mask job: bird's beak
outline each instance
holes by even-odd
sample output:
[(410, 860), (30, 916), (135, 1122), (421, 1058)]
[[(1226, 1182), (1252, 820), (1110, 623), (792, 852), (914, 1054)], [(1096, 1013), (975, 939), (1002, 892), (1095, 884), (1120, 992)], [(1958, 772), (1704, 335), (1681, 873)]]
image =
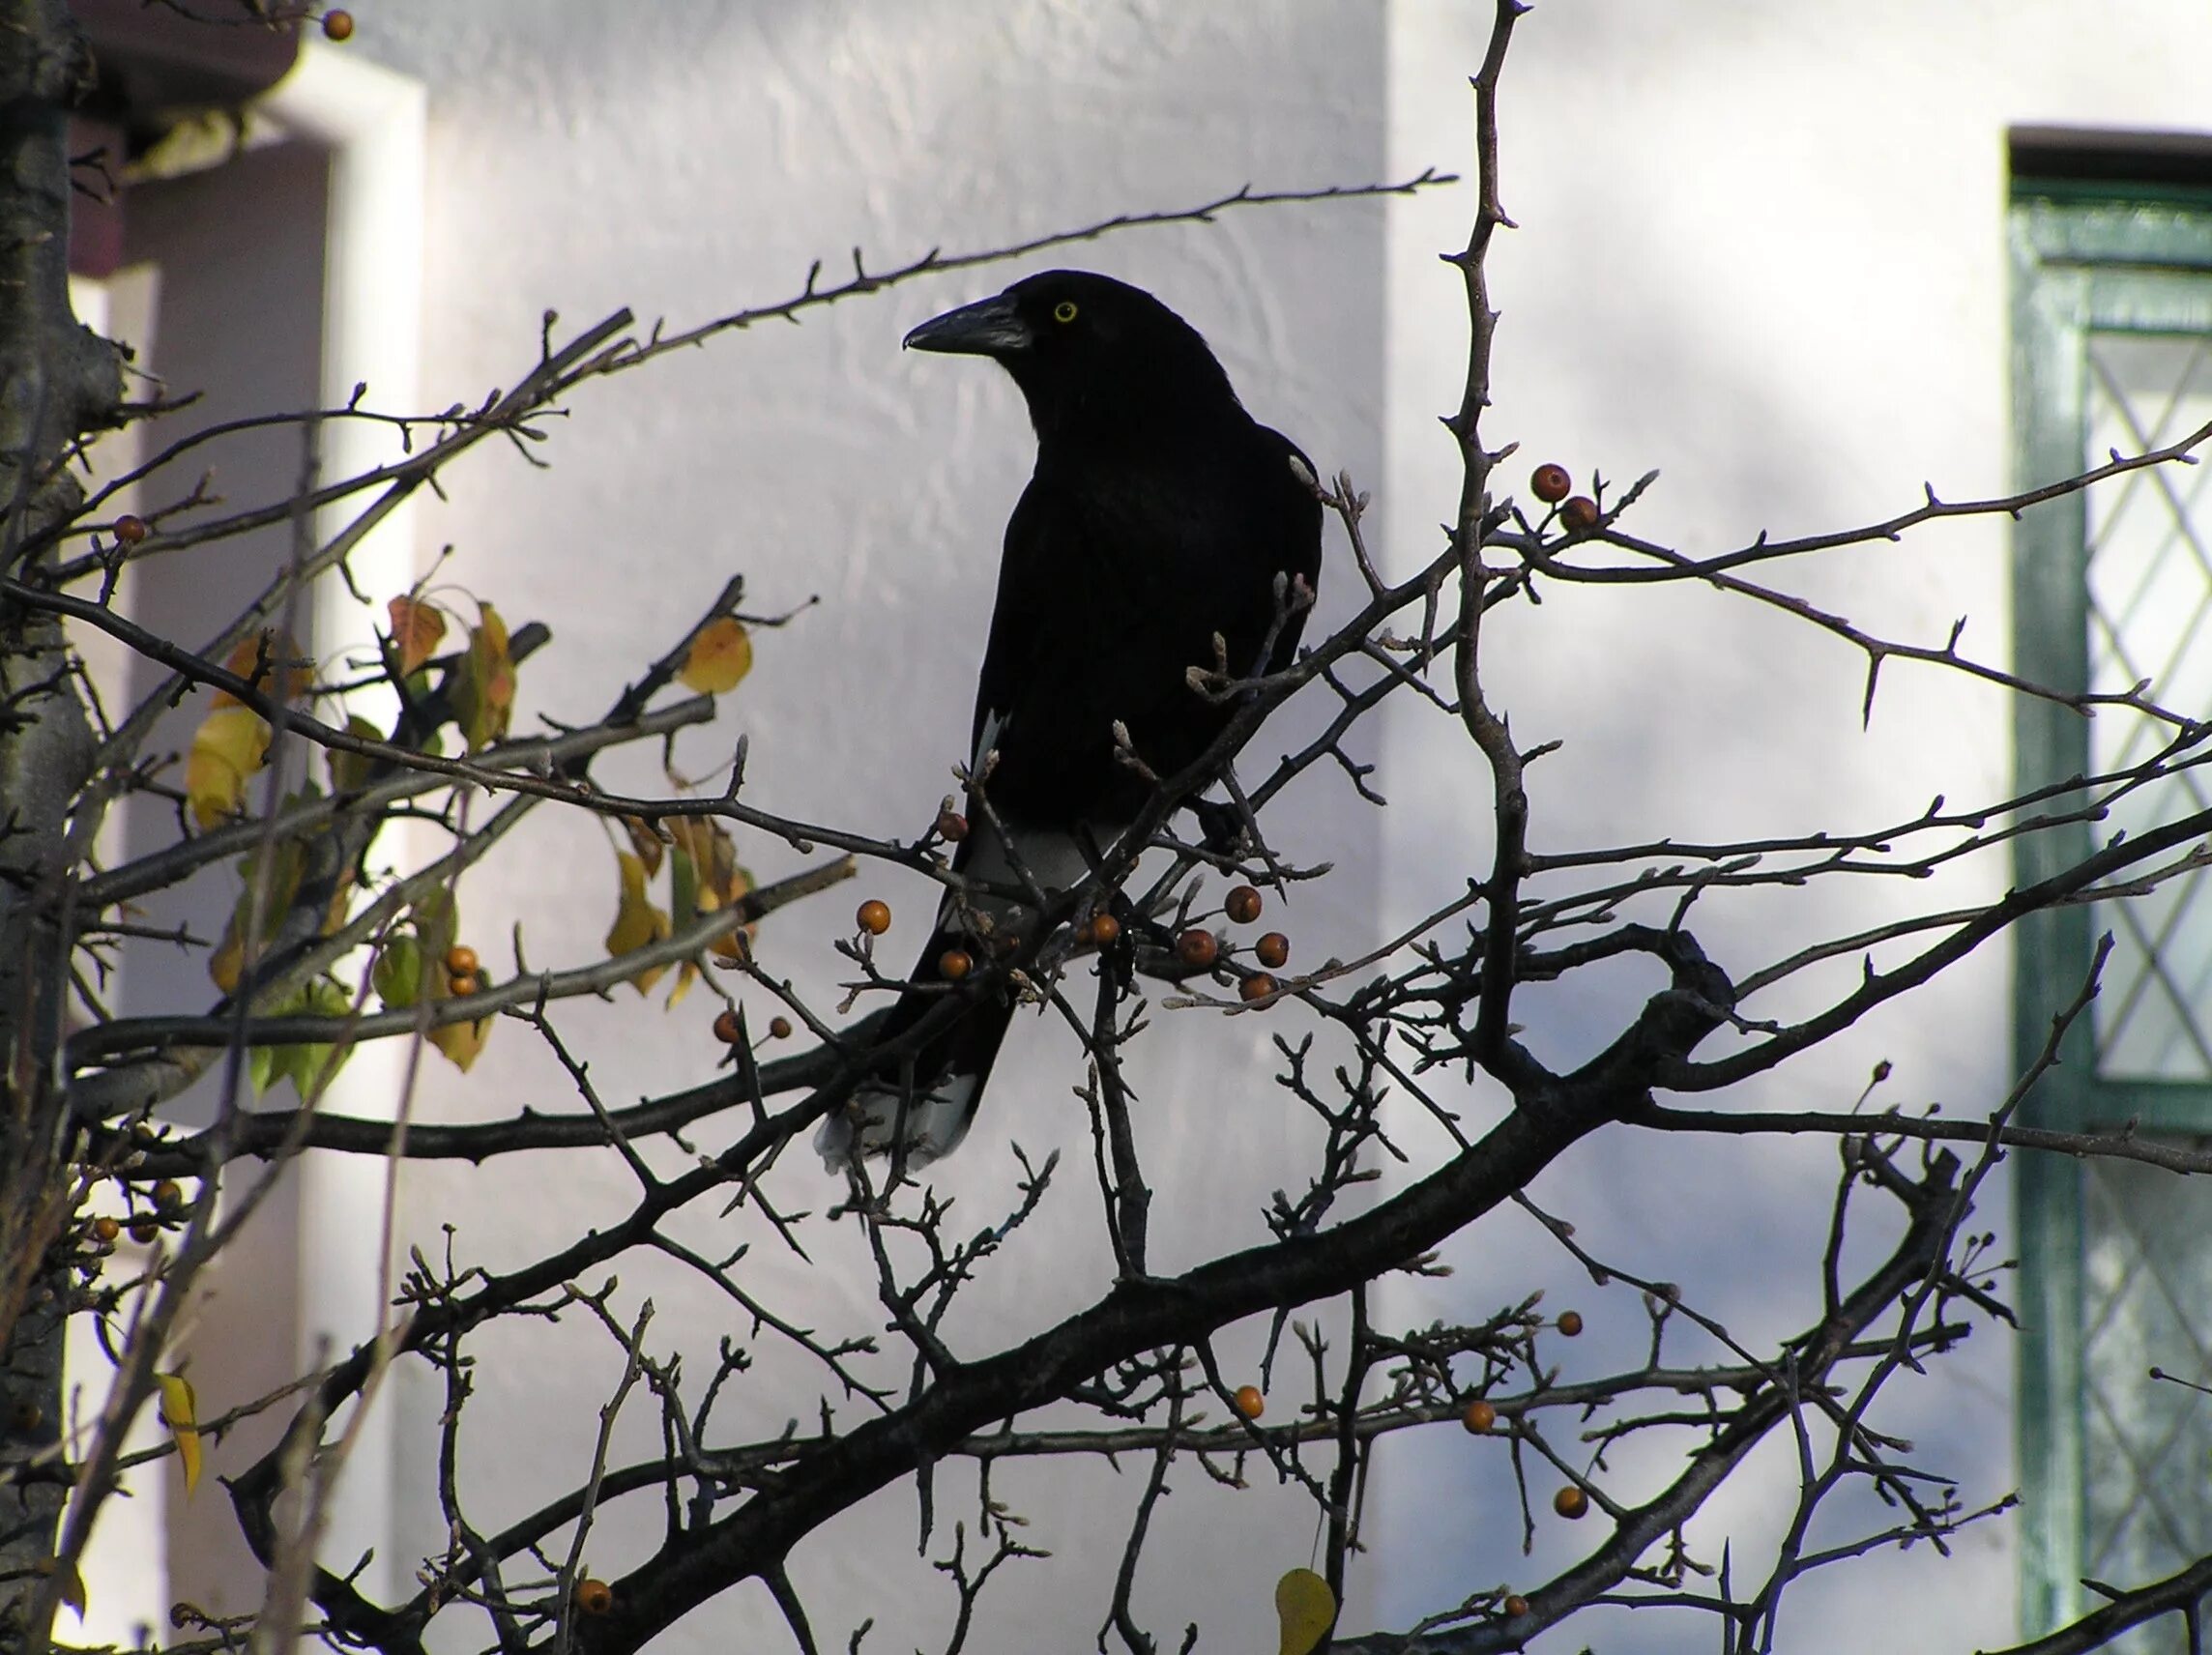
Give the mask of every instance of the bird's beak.
[(1018, 313), (1012, 301), (1003, 295), (953, 309), (918, 326), (905, 336), (904, 347), (932, 352), (998, 357), (1029, 348), (1035, 338), (1029, 325)]

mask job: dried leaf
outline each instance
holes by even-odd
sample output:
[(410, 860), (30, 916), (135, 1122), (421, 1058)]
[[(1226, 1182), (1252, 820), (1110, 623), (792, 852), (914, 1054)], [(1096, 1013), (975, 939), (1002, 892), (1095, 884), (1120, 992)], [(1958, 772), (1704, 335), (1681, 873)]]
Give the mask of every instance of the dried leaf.
[(709, 622), (694, 634), (678, 676), (680, 682), (691, 689), (710, 695), (727, 692), (745, 677), (752, 665), (752, 649), (746, 628), (736, 619), (724, 616)]
[(411, 595), (393, 597), (388, 604), (393, 647), (397, 656), (402, 676), (414, 673), (429, 659), (448, 632), (447, 614), (437, 605)]
[(516, 683), (507, 627), (491, 604), (482, 604), (480, 624), (471, 629), (469, 646), (456, 676), (452, 697), (456, 721), (472, 753), (482, 749), (506, 736), (510, 722)]
[(186, 790), (195, 824), (204, 830), (242, 813), (248, 781), (261, 769), (271, 739), (271, 727), (258, 713), (233, 701), (211, 711), (194, 734), (186, 766)]
[(624, 817), (622, 821), (635, 852), (643, 863), (649, 877), (657, 874), (667, 848), (654, 828), (643, 819), (636, 817)]
[[(277, 629), (265, 629), (239, 642), (224, 660), (224, 668), (234, 676), (246, 680), (268, 696), (288, 702), (305, 698), (312, 683), (312, 663), (289, 635)], [(236, 697), (219, 688), (213, 691), (213, 704), (218, 708), (242, 706)]]
[(170, 1430), (176, 1442), (188, 1495), (195, 1490), (202, 1468), (202, 1452), (196, 1423), (196, 1408), (192, 1386), (181, 1374), (159, 1373), (155, 1375), (160, 1394), (161, 1418)]
[[(239, 859), (242, 886), (221, 941), (209, 962), (209, 976), (226, 995), (237, 991), (244, 964), (247, 927), (255, 906), (259, 853), (250, 853)], [(297, 840), (273, 847), (274, 861), (265, 890), (261, 891), (259, 942), (266, 943), (295, 901), (305, 867), (305, 847)]]
[[(759, 927), (756, 919), (718, 939), (711, 946), (711, 951), (720, 958), (735, 962), (743, 960), (757, 938)], [(720, 888), (723, 906), (733, 905), (751, 893), (756, 887), (754, 877), (742, 865), (733, 864)]]
[[(642, 860), (627, 852), (617, 852), (622, 888), (617, 916), (605, 939), (608, 955), (612, 959), (669, 937), (672, 928), (669, 915), (650, 902), (646, 891), (647, 874)], [(641, 996), (647, 994), (667, 968), (656, 966), (640, 970), (630, 980)]]
[(1285, 1573), (1275, 1587), (1275, 1602), (1280, 1624), (1280, 1655), (1310, 1655), (1327, 1635), (1336, 1618), (1337, 1605), (1325, 1580), (1314, 1571), (1300, 1568)]
[[(756, 884), (748, 871), (736, 861), (733, 838), (719, 822), (708, 817), (691, 820), (690, 849), (695, 867), (694, 915), (714, 913), (729, 907), (752, 891)], [(731, 962), (743, 958), (748, 944), (756, 938), (758, 923), (749, 923), (711, 944), (711, 952)]]

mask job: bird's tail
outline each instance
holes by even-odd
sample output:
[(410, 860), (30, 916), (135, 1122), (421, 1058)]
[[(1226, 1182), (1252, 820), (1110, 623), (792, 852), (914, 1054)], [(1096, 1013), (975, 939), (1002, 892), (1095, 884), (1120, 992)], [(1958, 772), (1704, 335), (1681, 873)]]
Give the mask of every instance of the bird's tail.
[[(825, 1120), (814, 1143), (830, 1171), (841, 1171), (859, 1158), (887, 1155), (911, 1172), (957, 1148), (969, 1128), (1016, 1007), (1010, 987), (986, 994), (918, 1048), (863, 1080), (844, 1106)], [(942, 1002), (949, 987), (942, 963), (946, 954), (977, 947), (967, 929), (941, 923), (909, 978), (916, 986), (902, 995), (879, 1037), (888, 1041), (905, 1032)]]
[[(1017, 1004), (1011, 986), (1001, 982), (911, 1055), (864, 1079), (845, 1105), (825, 1121), (814, 1143), (830, 1171), (841, 1171), (861, 1157), (889, 1154), (910, 1171), (948, 1154), (966, 1136)], [(944, 968), (948, 955), (961, 952), (979, 972), (993, 949), (1031, 941), (1039, 918), (1033, 904), (988, 893), (1030, 885), (1042, 892), (1064, 890), (1081, 879), (1091, 865), (1091, 848), (1113, 836), (1095, 824), (1050, 827), (1013, 822), (1004, 835), (978, 825), (961, 844), (953, 867), (974, 882), (967, 894), (947, 894), (931, 938), (880, 1038), (890, 1039), (911, 1029), (943, 1001), (950, 985)]]

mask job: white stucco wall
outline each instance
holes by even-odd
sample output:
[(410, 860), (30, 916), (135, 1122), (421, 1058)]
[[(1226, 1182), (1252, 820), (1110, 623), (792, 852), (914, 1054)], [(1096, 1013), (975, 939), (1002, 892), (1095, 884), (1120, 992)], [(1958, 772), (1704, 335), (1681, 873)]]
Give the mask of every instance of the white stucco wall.
[[(1504, 100), (1503, 204), (1523, 228), (1501, 236), (1492, 262), (1500, 326), (1492, 439), (1519, 439), (1511, 482), (1547, 458), (1624, 483), (1654, 467), (1663, 475), (1627, 527), (1695, 554), (1873, 521), (1916, 505), (1924, 479), (1951, 499), (2010, 488), (2005, 134), (2023, 124), (2205, 131), (2212, 21), (2197, 8), (2133, 3), (2085, 15), (2065, 4), (1566, 4), (1537, 6), (1519, 27)], [(1790, 619), (1710, 591), (1612, 593), (1553, 583), (1542, 609), (1508, 608), (1485, 631), (1494, 687), (1522, 745), (1565, 739), (1531, 773), (1533, 846), (1540, 849), (1874, 828), (2006, 792), (2011, 707), (2001, 692), (1893, 660), (1862, 732), (1863, 656)], [(1594, 1252), (1701, 1289), (1701, 1306), (1754, 1342), (1807, 1324), (1834, 1146), (1758, 1136), (1690, 1143), (1626, 1130), (1598, 1136), (1549, 1171), (1532, 1193)], [(1986, 1113), (2009, 1089), (2006, 957), (1989, 949), (1889, 1013), (1721, 1102), (1721, 1107), (1849, 1109), (1877, 1060), (1896, 1065), (1878, 1099)], [(1953, 1558), (1885, 1552), (1797, 1584), (1783, 1643), (1826, 1648), (1967, 1649), (2008, 1641), (2014, 1623), (2015, 1518), (1962, 1535)], [(1964, 615), (1965, 651), (2001, 664), (2007, 649), (2006, 533), (2002, 520), (1947, 525), (1768, 574), (1879, 636), (1936, 647)], [(1453, 456), (1430, 417), (1456, 404), (1459, 329), (1436, 337), (1458, 280), (1432, 253), (1465, 243), (1465, 202), (1437, 199), (1393, 208), (1386, 488), (1394, 522), (1423, 524), (1449, 508)], [(1412, 1451), (1384, 1462), (1395, 1527), (1383, 1540), (1382, 1620), (1396, 1625), (1466, 1583), (1542, 1578), (1588, 1543), (1557, 1524), (1522, 1563), (1501, 1479)], [(1702, 901), (1693, 928), (1738, 976), (1813, 939), (2002, 892), (2010, 870), (1993, 858), (1957, 880), (1861, 882)], [(2012, 1489), (2011, 1340), (1984, 1330), (1924, 1380), (1896, 1387), (1882, 1416), (1977, 1507)], [(1426, 160), (1469, 127), (1466, 90), (1442, 68), (1479, 62), (1489, 10), (1407, 0), (1392, 10), (1392, 160)], [(1540, 1279), (1591, 1319), (1593, 1335), (1563, 1356), (1571, 1378), (1633, 1349), (1644, 1321), (1631, 1290), (1599, 1292), (1527, 1222), (1506, 1218), (1454, 1246), (1455, 1290), (1502, 1301)], [(1400, 801), (1385, 829), (1385, 908), (1394, 919), (1416, 914), (1487, 805), (1487, 781), (1465, 769)], [(1709, 1562), (1735, 1533), (1738, 1579), (1793, 1504), (1795, 1465), (1781, 1444), (1692, 1531)], [(1625, 973), (1611, 1002), (1586, 983), (1516, 1000), (1538, 1055), (1566, 1061), (1594, 1046), (1653, 979)], [(1622, 1611), (1574, 1625), (1573, 1640), (1703, 1649), (1711, 1628)], [(1394, 724), (1385, 771), (1419, 767), (1446, 734)], [(2000, 1172), (1978, 1206), (2010, 1257), (2009, 1185)], [(1746, 1015), (1788, 1019), (1819, 1002), (1793, 992), (1747, 1002)], [(1630, 1461), (1617, 1483), (1634, 1493), (1659, 1466)], [(1391, 544), (1409, 562), (1434, 543), (1418, 531)], [(1423, 1547), (1452, 1512), (1453, 1545)], [(1848, 986), (1849, 959), (1815, 988)], [(1862, 1506), (1865, 1532), (1890, 1520)]]
[[(1517, 38), (1506, 95), (1506, 207), (1494, 438), (1519, 439), (1512, 486), (1538, 458), (1661, 479), (1630, 528), (1698, 552), (1884, 516), (1918, 498), (2008, 485), (2003, 136), (2019, 122), (2204, 128), (2211, 23), (2190, 0), (2132, 0), (2087, 30), (2066, 1), (1543, 0)], [(424, 406), (476, 400), (532, 361), (542, 309), (578, 328), (621, 305), (680, 326), (797, 290), (809, 263), (978, 247), (1236, 188), (1355, 182), (1468, 163), (1466, 77), (1479, 60), (1487, 8), (1438, 4), (766, 4), (361, 0), (356, 48), (429, 86)], [(441, 578), (557, 635), (523, 676), (522, 717), (590, 718), (740, 570), (757, 611), (823, 601), (775, 637), (718, 725), (679, 744), (677, 768), (704, 774), (748, 733), (752, 798), (798, 817), (907, 835), (926, 822), (960, 752), (1003, 521), (1031, 461), (1018, 397), (986, 364), (901, 357), (896, 340), (917, 319), (1047, 263), (1086, 264), (1151, 286), (1208, 334), (1252, 410), (1375, 491), (1374, 540), (1398, 569), (1425, 557), (1456, 488), (1439, 414), (1455, 405), (1463, 329), (1455, 277), (1433, 254), (1465, 242), (1466, 189), (1412, 201), (1231, 215), (1213, 227), (1136, 232), (1007, 270), (941, 278), (735, 338), (580, 392), (541, 449), (549, 473), (487, 451), (422, 511), (422, 555), (454, 547)], [(1894, 663), (1862, 732), (1859, 660), (1842, 645), (1712, 593), (1612, 595), (1557, 587), (1492, 624), (1492, 682), (1523, 743), (1565, 740), (1531, 774), (1537, 848), (1877, 825), (2004, 790), (2009, 708), (1998, 694)], [(1533, 1192), (1595, 1251), (1678, 1283), (1754, 1346), (1807, 1320), (1834, 1148), (1757, 1137), (1690, 1145), (1623, 1129), (1578, 1148)], [(1338, 866), (1291, 910), (1302, 958), (1318, 958), (1417, 915), (1487, 857), (1485, 784), (1443, 721), (1410, 715), (1388, 727), (1380, 817), (1321, 777), (1272, 816), (1285, 854)], [(1139, 1076), (1169, 1120), (1155, 1157), (1155, 1268), (1260, 1234), (1260, 1204), (1297, 1170), (1302, 1139), (1251, 1074), (1272, 1062), (1256, 1018), (1214, 1029), (1171, 1016)], [(1062, 1042), (1027, 1023), (974, 1140), (939, 1179), (972, 1228), (1004, 1211), (1016, 1167), (1005, 1142), (1068, 1150), (1057, 1193), (969, 1307), (972, 1347), (1094, 1296), (1107, 1280)], [(1374, 1537), (1344, 1624), (1395, 1626), (1498, 1581), (1537, 1581), (1596, 1536), (1549, 1524), (1530, 1561), (1486, 1448), (1440, 1432), (1382, 1453)], [(464, 1463), (479, 1528), (493, 1529), (578, 1481), (620, 1362), (579, 1324), (482, 1338)], [(1879, 1058), (1897, 1065), (1884, 1096), (1982, 1110), (2005, 1089), (2006, 972), (1994, 950), (1733, 1104), (1848, 1108)], [(1792, 1649), (1959, 1649), (2006, 1640), (2014, 1615), (2010, 1527), (1974, 1529), (1951, 1560), (1884, 1554), (1796, 1587)], [(1233, 1498), (1194, 1479), (1165, 1509), (1138, 1603), (1158, 1632), (1203, 1616), (1209, 1647), (1266, 1646), (1273, 1578), (1309, 1555), (1311, 1507), (1266, 1491)], [(1057, 1557), (1004, 1575), (971, 1645), (992, 1651), (1090, 1645), (1138, 1482), (1004, 1467), (993, 1479)], [(623, 1210), (632, 1185), (614, 1154), (408, 1170), (410, 1234), (497, 1270)], [(2003, 655), (2003, 531), (1984, 523), (1800, 566), (1790, 587), (1880, 633), (1935, 644), (1961, 614), (1969, 650)], [(596, 825), (548, 813), (461, 891), (470, 936), (502, 973), (517, 921), (534, 966), (590, 957), (612, 915), (613, 860)], [(791, 1566), (827, 1647), (872, 1612), (886, 1647), (941, 1642), (950, 1602), (915, 1552), (912, 1496), (892, 1493), (801, 1550)], [(1453, 1278), (1393, 1292), (1392, 1318), (1483, 1313), (1542, 1285), (1592, 1324), (1564, 1361), (1590, 1373), (1642, 1337), (1633, 1293), (1594, 1291), (1528, 1222), (1504, 1213), (1452, 1248)], [(1881, 1416), (1980, 1502), (2011, 1487), (2008, 1345), (1982, 1334)], [(1977, 879), (1707, 900), (1699, 934), (1730, 967), (1764, 965), (1809, 936), (1998, 889), (1995, 864)], [(703, 993), (670, 1016), (628, 994), (562, 1018), (611, 1106), (698, 1082), (716, 1060)], [(805, 1267), (767, 1237), (699, 1214), (682, 1228), (704, 1250), (754, 1239), (746, 1286), (807, 1325), (865, 1328), (880, 1319), (848, 1225)], [(814, 993), (845, 974), (830, 946), (862, 890), (894, 905), (893, 956), (919, 943), (925, 886), (874, 873), (763, 930), (763, 959)], [(487, 1119), (569, 1096), (557, 1064), (508, 1026), (466, 1084), (431, 1065), (424, 1115)], [(618, 1305), (655, 1298), (654, 1340), (700, 1375), (740, 1319), (679, 1273), (626, 1260)], [(1650, 985), (1633, 971), (1516, 1002), (1538, 1055), (1564, 1061), (1591, 1049)], [(670, 1636), (669, 1650), (779, 1647), (773, 1608), (748, 1587)], [(403, 1458), (384, 1563), (403, 1573), (444, 1539), (423, 1463)], [(1786, 1456), (1714, 1504), (1695, 1539), (1769, 1534), (1789, 1494)], [(815, 1373), (766, 1341), (748, 1418), (811, 1417)], [(1644, 1618), (1574, 1637), (1708, 1648), (1710, 1627)], [(589, 1555), (612, 1575), (650, 1546), (658, 1514), (597, 1533)], [(398, 1387), (400, 1441), (426, 1440), (443, 1399), (412, 1374)], [(637, 792), (668, 785), (644, 753), (598, 773)], [(940, 1524), (973, 1517), (973, 1479), (944, 1473)], [(742, 855), (766, 879), (807, 860), (755, 837)], [(1333, 540), (1322, 622), (1350, 601), (1351, 568)], [(787, 1203), (831, 1199), (810, 1164), (785, 1170)], [(617, 1460), (656, 1446), (639, 1408)], [(1025, 1093), (1010, 1071), (1060, 1057)], [(2001, 1178), (1982, 1216), (2006, 1223)]]
[[(621, 305), (679, 325), (798, 290), (810, 262), (991, 246), (1128, 210), (1206, 200), (1240, 186), (1364, 182), (1381, 176), (1386, 144), (1382, 15), (1360, 8), (598, 6), (532, 4), (364, 6), (358, 44), (430, 83), (427, 402), (475, 398), (528, 362), (543, 307), (579, 326)], [(1057, 262), (1097, 267), (1161, 292), (1209, 335), (1250, 407), (1329, 465), (1381, 474), (1383, 215), (1374, 204), (1230, 216), (1212, 228), (1150, 232), (932, 282), (735, 338), (581, 393), (543, 450), (548, 475), (489, 454), (424, 515), (425, 546), (453, 543), (452, 579), (556, 632), (553, 652), (523, 674), (524, 711), (588, 718), (739, 569), (757, 612), (824, 601), (773, 638), (717, 728), (680, 744), (678, 766), (704, 774), (750, 735), (749, 798), (794, 816), (905, 835), (928, 821), (961, 753), (1004, 524), (1033, 451), (1018, 395), (989, 364), (901, 356), (897, 340), (918, 319)], [(1036, 1018), (1018, 1026), (982, 1126), (939, 1180), (971, 1230), (1012, 1204), (1011, 1132), (1033, 1155), (1065, 1151), (1056, 1194), (969, 1302), (953, 1340), (968, 1350), (1094, 1297), (1108, 1283), (1084, 1122), (1056, 1029)], [(1247, 1078), (1273, 1060), (1258, 1019), (1221, 1031), (1174, 1017), (1139, 1065), (1139, 1089), (1172, 1119), (1155, 1147), (1154, 1268), (1178, 1268), (1229, 1242), (1260, 1240), (1266, 1191), (1296, 1178), (1302, 1136)], [(577, 1482), (617, 1365), (579, 1328), (483, 1343), (467, 1461), (489, 1526)], [(985, 1600), (975, 1646), (1000, 1650), (1088, 1643), (1103, 1615), (1137, 1477), (1056, 1466), (1001, 1466), (992, 1480), (1054, 1562), (1005, 1570)], [(1140, 1602), (1152, 1624), (1269, 1627), (1273, 1580), (1310, 1553), (1310, 1509), (1192, 1486), (1165, 1506)], [(630, 1185), (616, 1159), (410, 1170), (407, 1211), (417, 1234), (457, 1221), (462, 1255), (497, 1267), (540, 1254), (586, 1216), (617, 1215)], [(830, 1645), (872, 1613), (888, 1647), (943, 1641), (953, 1601), (917, 1552), (913, 1495), (895, 1492), (800, 1552), (791, 1568)], [(546, 816), (518, 858), (463, 886), (471, 933), (502, 971), (509, 915), (522, 917), (532, 962), (592, 956), (612, 915), (613, 862), (598, 826)], [(673, 1270), (623, 1263), (623, 1303), (653, 1295), (655, 1336), (704, 1377), (719, 1336), (749, 1338), (761, 1362), (726, 1430), (813, 1419), (819, 1375)], [(1282, 813), (1285, 854), (1341, 868), (1291, 911), (1301, 953), (1346, 952), (1373, 924), (1380, 819), (1321, 777)], [(717, 1059), (704, 995), (670, 1018), (628, 993), (563, 1021), (614, 1104), (697, 1082)], [(871, 1332), (883, 1322), (851, 1224), (807, 1238), (826, 1270), (805, 1267), (763, 1231), (743, 1268), (746, 1287), (804, 1325)], [(763, 959), (827, 1006), (849, 969), (830, 951), (861, 893), (885, 896), (900, 917), (886, 945), (902, 965), (935, 901), (923, 883), (878, 873), (763, 930)], [(438, 1116), (491, 1116), (568, 1090), (546, 1055), (503, 1030), (467, 1084), (430, 1077)], [(667, 1640), (673, 1650), (782, 1639), (765, 1594), (746, 1588)], [(400, 1556), (437, 1547), (443, 1533), (421, 1463), (401, 1466)], [(638, 1558), (659, 1519), (594, 1536), (593, 1566), (613, 1576)], [(939, 1476), (939, 1557), (953, 1521), (975, 1522), (973, 1476), (949, 1468)], [(836, 1190), (805, 1155), (785, 1170), (787, 1205), (823, 1206)], [(753, 835), (741, 854), (766, 879), (810, 860)], [(676, 1227), (706, 1251), (749, 1234), (707, 1211)], [(398, 1430), (421, 1437), (441, 1400), (410, 1379)], [(599, 773), (644, 791), (667, 787), (651, 753)], [(617, 1457), (653, 1451), (650, 1410), (632, 1410)]]

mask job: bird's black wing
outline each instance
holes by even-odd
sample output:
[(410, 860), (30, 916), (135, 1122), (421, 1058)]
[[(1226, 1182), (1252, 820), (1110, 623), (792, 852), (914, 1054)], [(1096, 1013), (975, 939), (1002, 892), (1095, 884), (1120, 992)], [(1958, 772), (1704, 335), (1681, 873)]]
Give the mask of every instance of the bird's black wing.
[(1040, 466), (1008, 525), (990, 638), (978, 682), (972, 735), (976, 754), (995, 744), (1001, 757), (990, 783), (990, 799), (1008, 818), (1062, 824), (1125, 821), (1141, 807), (1150, 786), (1113, 753), (1113, 724), (1126, 726), (1138, 755), (1162, 778), (1178, 772), (1205, 753), (1231, 712), (1201, 698), (1187, 683), (1188, 669), (1215, 664), (1214, 635), (1222, 636), (1237, 675), (1289, 662), (1304, 617), (1294, 613), (1280, 628), (1267, 663), (1258, 657), (1275, 618), (1273, 587), (1277, 571), (1316, 582), (1320, 563), (1321, 508), (1290, 465), (1297, 450), (1279, 434), (1242, 420), (1239, 427), (1177, 454), (1132, 465), (1106, 454)]

